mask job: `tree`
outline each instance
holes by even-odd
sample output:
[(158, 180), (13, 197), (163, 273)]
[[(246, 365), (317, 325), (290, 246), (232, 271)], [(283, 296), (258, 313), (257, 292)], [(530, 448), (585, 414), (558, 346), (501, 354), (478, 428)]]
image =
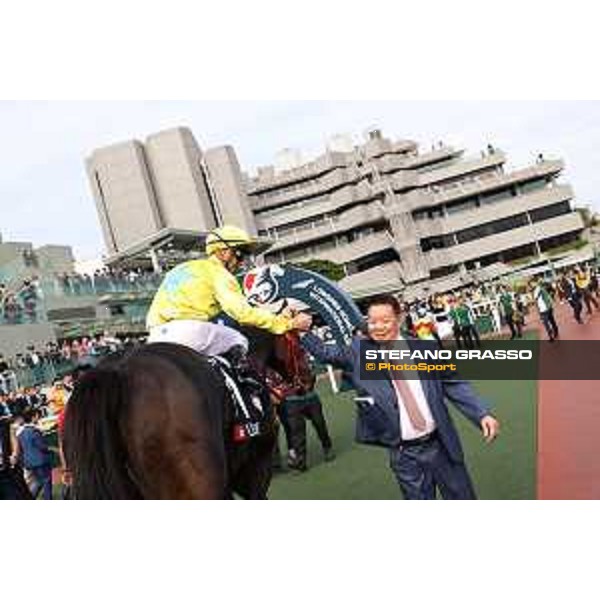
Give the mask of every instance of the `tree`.
[(313, 259), (302, 263), (294, 263), (293, 266), (317, 273), (333, 281), (338, 281), (344, 278), (345, 274), (343, 266), (328, 260)]

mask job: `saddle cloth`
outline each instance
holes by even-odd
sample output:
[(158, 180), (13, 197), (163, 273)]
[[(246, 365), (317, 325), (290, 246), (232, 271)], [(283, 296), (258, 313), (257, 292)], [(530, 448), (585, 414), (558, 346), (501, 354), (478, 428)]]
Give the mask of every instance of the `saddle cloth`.
[(247, 372), (242, 373), (235, 369), (227, 359), (221, 356), (213, 356), (209, 360), (223, 378), (230, 401), (233, 407), (233, 424), (231, 434), (231, 438), (234, 443), (244, 443), (266, 432), (268, 426), (272, 418), (272, 410), (268, 392), (258, 376)]

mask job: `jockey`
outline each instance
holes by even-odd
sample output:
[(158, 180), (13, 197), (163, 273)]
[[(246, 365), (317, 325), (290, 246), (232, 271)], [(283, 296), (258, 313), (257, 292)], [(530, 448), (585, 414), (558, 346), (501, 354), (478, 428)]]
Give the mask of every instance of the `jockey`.
[(146, 319), (149, 335), (148, 342), (175, 342), (189, 347), (204, 355), (222, 355), (234, 350), (235, 354), (247, 352), (248, 342), (245, 336), (231, 327), (211, 322), (218, 315), (224, 313), (240, 324), (264, 329), (274, 334), (281, 334), (294, 329), (307, 329), (311, 322), (310, 316), (301, 313), (293, 317), (285, 315), (274, 315), (269, 311), (251, 306), (246, 299), (238, 282), (234, 275), (253, 254), (264, 249), (264, 242), (252, 237), (238, 227), (225, 225), (210, 232), (206, 240), (207, 259), (193, 260), (182, 263), (167, 273), (153, 300)]

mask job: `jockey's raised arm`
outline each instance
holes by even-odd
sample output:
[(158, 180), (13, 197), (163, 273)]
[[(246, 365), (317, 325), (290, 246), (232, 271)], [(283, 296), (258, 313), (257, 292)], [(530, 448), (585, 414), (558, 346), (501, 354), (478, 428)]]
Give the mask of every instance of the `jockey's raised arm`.
[(238, 331), (225, 325), (212, 322), (223, 312), (240, 324), (264, 329), (277, 335), (295, 329), (306, 329), (310, 328), (311, 318), (303, 313), (292, 318), (286, 315), (274, 315), (265, 310), (253, 307), (246, 299), (241, 288), (234, 275), (251, 255), (264, 250), (265, 242), (249, 235), (238, 227), (225, 225), (210, 232), (206, 240), (207, 259), (189, 261), (179, 265), (167, 273), (153, 301), (147, 316), (148, 342), (169, 342), (180, 343), (206, 355), (223, 354), (237, 346), (247, 349), (248, 345), (246, 338)]
[(282, 334), (294, 328), (294, 319), (284, 315), (276, 315), (267, 310), (250, 305), (235, 277), (226, 270), (221, 277), (215, 280), (214, 284), (215, 296), (223, 311), (233, 319), (242, 325), (254, 326), (269, 331), (274, 334)]

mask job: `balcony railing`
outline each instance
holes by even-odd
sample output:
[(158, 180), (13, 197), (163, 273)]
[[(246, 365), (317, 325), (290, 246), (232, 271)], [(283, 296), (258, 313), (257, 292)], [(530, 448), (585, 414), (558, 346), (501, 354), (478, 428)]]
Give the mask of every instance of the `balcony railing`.
[(134, 280), (120, 279), (116, 278), (99, 280), (73, 278), (69, 279), (58, 279), (45, 281), (33, 289), (21, 289), (4, 295), (0, 300), (0, 325), (17, 325), (43, 323), (48, 321), (48, 312), (50, 308), (58, 307), (62, 304), (68, 304), (70, 299), (81, 299), (88, 298), (96, 303), (108, 295), (119, 295), (123, 294), (145, 295), (155, 292), (163, 277), (154, 273)]
[[(486, 191), (490, 191), (496, 188), (526, 180), (538, 176), (551, 175), (561, 170), (564, 166), (563, 161), (545, 161), (529, 167), (508, 173), (492, 172), (477, 176), (471, 176), (465, 175), (464, 179), (447, 185), (439, 184), (433, 184), (419, 192), (428, 199), (430, 205), (442, 204), (452, 200)], [(424, 202), (423, 206), (428, 205)]]

